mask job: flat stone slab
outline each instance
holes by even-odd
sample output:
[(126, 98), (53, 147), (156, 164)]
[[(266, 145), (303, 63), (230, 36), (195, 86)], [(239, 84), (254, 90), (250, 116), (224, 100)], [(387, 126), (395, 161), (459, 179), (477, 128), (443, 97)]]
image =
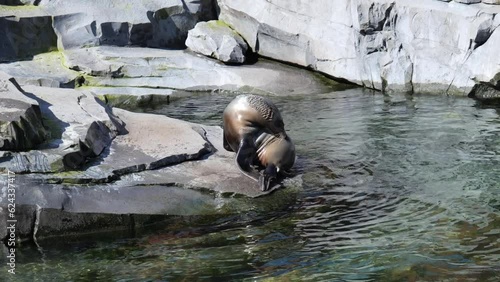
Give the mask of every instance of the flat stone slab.
[(325, 83), (327, 81), (312, 72), (269, 61), (261, 60), (253, 65), (229, 66), (212, 59), (181, 50), (168, 50), (145, 48), (129, 48), (106, 46), (69, 50), (64, 52), (67, 66), (75, 70), (81, 71), (87, 74), (85, 85), (92, 87), (106, 87), (160, 88), (178, 90), (200, 91), (225, 90), (259, 94), (280, 95), (287, 93), (305, 94), (316, 93), (324, 93), (331, 90), (333, 82)]
[(19, 85), (30, 85), (61, 88), (74, 88), (77, 83), (77, 78), (81, 76), (81, 74), (75, 71), (68, 69), (64, 64), (62, 53), (58, 52), (52, 52), (36, 55), (34, 56), (32, 60), (20, 61), (0, 64), (0, 70), (15, 78)]
[[(67, 185), (47, 183), (46, 174), (38, 174), (16, 175), (14, 182), (16, 186), (16, 200), (17, 238), (24, 240), (42, 239), (46, 238), (116, 230), (134, 231), (156, 222), (169, 221), (173, 220), (170, 216), (201, 216), (212, 215), (225, 216), (251, 210), (271, 211), (277, 208), (284, 207), (295, 201), (296, 196), (302, 187), (302, 179), (300, 175), (283, 181), (285, 187), (263, 198), (251, 199), (271, 193), (259, 191), (258, 183), (240, 174), (234, 162), (234, 153), (225, 151), (222, 146), (222, 131), (220, 127), (198, 125), (179, 121), (185, 126), (201, 128), (203, 135), (182, 136), (193, 139), (201, 144), (202, 140), (211, 143), (214, 153), (203, 159), (194, 161), (188, 161), (161, 169), (123, 174), (119, 180), (108, 184), (88, 185)], [(6, 174), (0, 174), (0, 222), (6, 222), (7, 213)], [(128, 130), (135, 129), (132, 123), (147, 120), (151, 115), (130, 113), (114, 109), (129, 125)], [(100, 169), (112, 162), (124, 161), (116, 159), (110, 154), (92, 168)], [(149, 136), (154, 141), (154, 134), (150, 135), (129, 136), (128, 140), (143, 140)], [(152, 155), (157, 153), (156, 148), (146, 146), (144, 150)], [(66, 177), (76, 179), (77, 175), (69, 173)], [(7, 236), (6, 232), (0, 232), (0, 240)], [(131, 155), (124, 155), (117, 156), (125, 158)], [(185, 127), (184, 131), (193, 132)], [(157, 137), (163, 136), (158, 132)], [(280, 188), (276, 185), (273, 190)], [(167, 150), (173, 149), (162, 147)]]

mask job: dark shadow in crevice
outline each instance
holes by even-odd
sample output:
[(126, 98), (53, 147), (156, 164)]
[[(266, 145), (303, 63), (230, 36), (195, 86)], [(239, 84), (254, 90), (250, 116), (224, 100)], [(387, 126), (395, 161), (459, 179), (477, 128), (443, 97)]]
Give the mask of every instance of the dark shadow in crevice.
[(42, 118), (42, 123), (46, 130), (48, 130), (50, 133), (45, 143), (39, 146), (44, 149), (53, 148), (57, 148), (62, 142), (62, 134), (65, 130), (70, 124), (59, 119), (54, 114), (49, 108), (53, 105), (38, 97), (33, 93), (27, 92), (19, 85), (15, 79), (10, 80), (17, 89), (26, 96), (38, 102), (40, 111), (40, 115)]

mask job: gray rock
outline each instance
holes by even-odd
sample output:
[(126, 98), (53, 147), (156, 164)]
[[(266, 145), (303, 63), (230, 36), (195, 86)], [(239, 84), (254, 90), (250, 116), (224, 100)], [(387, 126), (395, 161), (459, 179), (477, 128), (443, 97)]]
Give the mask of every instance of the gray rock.
[(474, 87), (469, 95), (469, 97), (475, 98), (476, 99), (485, 101), (489, 100), (493, 100), (497, 101), (500, 100), (500, 88), (489, 84), (483, 83), (474, 86)]
[[(134, 186), (130, 183), (123, 186), (121, 182), (107, 185), (84, 186), (48, 184), (42, 182), (32, 175), (16, 175), (16, 184), (22, 188), (22, 193), (17, 193), (16, 199), (18, 227), (17, 234), (18, 238), (22, 240), (40, 239), (55, 236), (74, 235), (113, 230), (127, 230), (134, 231), (145, 224), (168, 219), (172, 215), (182, 216), (197, 215), (221, 215), (239, 213), (243, 211), (260, 209), (269, 210), (288, 205), (295, 200), (296, 194), (301, 188), (301, 178), (295, 178), (287, 182), (287, 188), (279, 191), (269, 197), (258, 199), (251, 199), (243, 197), (227, 197), (222, 193), (207, 192), (206, 188), (210, 182), (212, 187), (216, 187), (218, 180), (227, 177), (220, 174), (228, 172), (223, 166), (219, 170), (213, 167), (204, 171), (204, 184), (196, 189), (187, 189), (187, 187), (178, 187), (176, 183), (166, 183), (167, 176), (163, 176), (159, 185), (144, 185)], [(254, 189), (253, 195), (259, 195), (257, 183), (253, 180), (250, 186), (244, 188), (246, 181), (240, 182), (240, 178), (233, 178), (232, 183), (244, 189), (237, 194), (243, 194)], [(6, 198), (0, 194), (0, 220), (5, 216), (3, 212), (7, 204)], [(184, 177), (196, 174), (199, 179), (202, 175), (198, 173), (183, 170)], [(130, 174), (136, 179), (140, 174)], [(168, 181), (174, 181), (180, 178), (175, 177)], [(199, 182), (198, 179), (191, 182), (193, 184)], [(213, 162), (206, 165), (217, 165)], [(6, 234), (0, 233), (4, 238)]]
[[(236, 194), (254, 198), (266, 195), (281, 187), (279, 184), (268, 191), (264, 192), (260, 191), (257, 182), (243, 175), (239, 170), (235, 162), (235, 153), (226, 151), (222, 145), (222, 128), (214, 126), (200, 126), (206, 139), (213, 146), (215, 153), (202, 160), (198, 160), (189, 162), (185, 162), (179, 165), (167, 167), (158, 170), (135, 173), (123, 176), (116, 184), (119, 185), (136, 185), (173, 184), (185, 188), (200, 190), (213, 191), (219, 193), (231, 195)], [(285, 187), (300, 186), (301, 181), (299, 176), (295, 178), (287, 179), (284, 183)]]
[(121, 175), (144, 170), (150, 170), (181, 163), (190, 160), (198, 159), (211, 152), (211, 148), (198, 132), (195, 131), (189, 123), (159, 115), (133, 113), (119, 109), (114, 109), (114, 113), (124, 122), (127, 134), (117, 137), (114, 141), (111, 147), (111, 153), (101, 164), (111, 169), (115, 175)]
[(110, 145), (112, 140), (120, 130), (121, 124), (97, 98), (90, 93), (68, 89), (63, 89), (29, 86), (25, 86), (22, 93), (38, 102), (44, 123), (50, 131), (49, 142), (40, 147), (44, 152), (33, 151), (24, 153), (13, 153), (7, 162), (0, 163), (0, 166), (8, 168), (15, 172), (51, 172), (79, 168), (89, 160), (98, 156)]
[(0, 62), (29, 58), (37, 54), (50, 51), (56, 49), (56, 42), (57, 38), (52, 27), (52, 18), (49, 16), (35, 16), (31, 17), (11, 16), (0, 16), (0, 37), (2, 40), (0, 43)]
[[(227, 195), (239, 194), (249, 197), (259, 197), (268, 194), (281, 186), (276, 186), (270, 191), (262, 192), (255, 181), (248, 178), (241, 173), (235, 164), (235, 154), (224, 149), (222, 145), (222, 129), (219, 127), (194, 124), (157, 115), (133, 113), (118, 109), (114, 109), (116, 113), (125, 123), (128, 134), (116, 137), (109, 151), (82, 171), (41, 175), (31, 175), (25, 176), (34, 183), (39, 182), (58, 184), (96, 184), (111, 183), (110, 188), (117, 189), (132, 186), (148, 187), (156, 185), (170, 186), (181, 189), (192, 189), (200, 191), (209, 191)], [(300, 177), (288, 179), (283, 183), (287, 187), (300, 187)], [(144, 124), (156, 123), (153, 129), (148, 129)]]
[(220, 20), (226, 22), (244, 38), (252, 50), (262, 55), (311, 68), (337, 78), (341, 78), (368, 87), (387, 91), (442, 92), (459, 95), (466, 95), (478, 81), (487, 82), (497, 73), (500, 58), (495, 50), (498, 43), (500, 19), (494, 15), (500, 13), (500, 6), (464, 5), (433, 0), (388, 2), (384, 0), (360, 1), (317, 1), (309, 3), (298, 2), (293, 4), (284, 0), (272, 1), (257, 0), (251, 3), (240, 0), (222, 0), (218, 2), (221, 9)]
[(19, 151), (33, 149), (45, 141), (47, 132), (46, 132), (42, 122), (42, 117), (38, 102), (27, 97), (19, 90), (17, 82), (7, 74), (0, 72), (0, 150), (10, 150)]
[(203, 90), (208, 91), (217, 90), (240, 91), (251, 93), (277, 95), (283, 95), (288, 93), (301, 94), (330, 92), (332, 88), (339, 85), (333, 82), (325, 84), (328, 79), (323, 79), (311, 72), (272, 62), (262, 60), (253, 65), (234, 66), (226, 65), (199, 55), (195, 55), (179, 50), (166, 50), (143, 48), (125, 48), (105, 46), (64, 51), (66, 64), (72, 68), (81, 70), (94, 76), (86, 78), (86, 85), (93, 87), (134, 87), (179, 90)]
[(482, 1), (480, 0), (454, 0), (455, 2), (467, 4), (472, 4), (479, 3)]
[(114, 113), (123, 122), (125, 134), (116, 137), (110, 146), (100, 158), (88, 164), (84, 170), (67, 173), (45, 175), (35, 177), (51, 183), (92, 184), (113, 182), (123, 175), (146, 170), (152, 170), (193, 160), (200, 159), (213, 151), (212, 147), (197, 130), (193, 129), (193, 124), (159, 115), (135, 113), (115, 108)]
[(483, 3), (487, 4), (500, 5), (500, 0), (482, 0), (482, 4)]
[(33, 5), (38, 4), (36, 3), (41, 1), (37, 0), (1, 0), (0, 3), (0, 5)]
[(208, 22), (201, 22), (196, 25), (194, 29), (190, 30), (186, 42), (187, 47), (196, 52), (204, 55), (213, 57), (221, 61), (228, 63), (244, 63), (245, 59), (245, 54), (248, 48), (246, 43), (241, 36), (222, 21), (210, 21)]
[(83, 47), (96, 46), (100, 43), (97, 32), (97, 26), (95, 18), (85, 13), (75, 13), (73, 14), (69, 14), (59, 15), (54, 17), (54, 30), (58, 37), (57, 45), (60, 50)]
[(10, 39), (0, 44), (2, 55), (0, 60), (12, 60), (22, 56), (27, 57), (46, 51), (52, 48), (67, 49), (103, 45), (116, 45), (120, 46), (133, 45), (168, 48), (183, 47), (189, 30), (198, 22), (217, 18), (213, 0), (191, 0), (187, 1), (169, 0), (149, 0), (141, 1), (127, 0), (123, 1), (111, 0), (104, 1), (94, 0), (83, 1), (73, 0), (53, 0), (40, 2), (38, 7), (24, 9), (16, 7), (0, 8), (0, 36)]
[(22, 86), (27, 85), (32, 85), (48, 87), (65, 88), (73, 88), (78, 85), (78, 82), (81, 78), (81, 74), (75, 71), (70, 70), (65, 66), (61, 52), (51, 52), (37, 55), (34, 56), (32, 60), (22, 61), (18, 61), (10, 63), (6, 63), (0, 64), (0, 72), (4, 72), (15, 78), (18, 83)]

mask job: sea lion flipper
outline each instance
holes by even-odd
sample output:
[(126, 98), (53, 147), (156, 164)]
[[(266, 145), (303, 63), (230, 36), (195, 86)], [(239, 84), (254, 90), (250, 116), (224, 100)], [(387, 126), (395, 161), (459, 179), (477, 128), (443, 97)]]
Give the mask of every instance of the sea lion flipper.
[(238, 151), (236, 155), (236, 162), (241, 172), (247, 176), (257, 181), (259, 177), (258, 174), (250, 165), (255, 156), (256, 150), (254, 145), (246, 139), (243, 139), (240, 144)]
[(277, 167), (273, 164), (269, 164), (266, 168), (266, 169), (262, 171), (260, 175), (258, 180), (260, 189), (264, 192), (269, 190), (270, 186), (271, 188), (271, 183), (276, 180), (277, 176)]
[(223, 134), (223, 145), (224, 149), (225, 149), (230, 152), (234, 152), (234, 151), (229, 144), (226, 138), (226, 135), (224, 131)]

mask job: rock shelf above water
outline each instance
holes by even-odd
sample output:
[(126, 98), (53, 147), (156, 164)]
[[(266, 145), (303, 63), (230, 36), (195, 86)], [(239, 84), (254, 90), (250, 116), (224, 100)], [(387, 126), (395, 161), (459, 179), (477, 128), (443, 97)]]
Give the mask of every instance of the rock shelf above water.
[[(471, 1), (401, 0), (345, 1), (274, 1), (206, 0), (198, 1), (156, 0), (136, 1), (66, 0), (14, 1), (0, 2), (0, 77), (0, 169), (18, 172), (19, 198), (20, 238), (26, 239), (114, 228), (132, 228), (152, 221), (151, 215), (193, 215), (235, 212), (256, 208), (251, 204), (245, 205), (239, 194), (252, 198), (264, 195), (254, 182), (241, 175), (234, 163), (234, 154), (222, 150), (220, 128), (157, 116), (130, 112), (105, 105), (167, 102), (199, 91), (225, 91), (234, 96), (241, 92), (268, 95), (303, 95), (329, 92), (333, 89), (345, 88), (320, 75), (261, 58), (268, 57), (381, 91), (426, 92), (468, 95), (481, 99), (500, 98), (499, 17), (500, 7), (497, 0)], [(286, 189), (276, 192), (292, 197), (301, 184), (299, 175), (285, 183)], [(6, 217), (5, 184), (0, 191), (0, 217)], [(224, 64), (207, 56), (229, 63), (243, 63), (250, 56), (259, 60), (238, 66)], [(183, 50), (190, 30), (191, 38), (187, 44), (193, 51)], [(0, 225), (0, 239), (4, 237), (5, 228)], [(271, 202), (279, 200), (270, 194)]]
[[(268, 194), (260, 191), (256, 182), (242, 175), (234, 164), (234, 154), (222, 149), (222, 128), (190, 123), (162, 116), (130, 112), (116, 108), (112, 109), (97, 98), (134, 95), (172, 96), (181, 95), (177, 88), (158, 88), (153, 84), (124, 86), (118, 84), (129, 78), (122, 76), (110, 77), (115, 69), (128, 75), (146, 79), (156, 72), (163, 71), (158, 78), (174, 81), (177, 77), (167, 70), (173, 69), (180, 78), (204, 89), (223, 90), (227, 86), (222, 76), (231, 74), (231, 67), (186, 52), (139, 48), (96, 47), (78, 51), (97, 55), (87, 57), (80, 63), (77, 50), (64, 53), (65, 58), (50, 53), (36, 56), (57, 59), (48, 63), (44, 60), (22, 61), (0, 65), (0, 69), (19, 77), (20, 83), (7, 73), (2, 76), (3, 89), (13, 101), (20, 101), (39, 110), (39, 116), (35, 117), (44, 138), (28, 150), (4, 150), (0, 159), (0, 169), (16, 172), (18, 195), (19, 238), (28, 239), (115, 229), (139, 228), (141, 218), (146, 222), (154, 222), (151, 215), (163, 220), (168, 215), (199, 215), (231, 213), (254, 208), (253, 204), (240, 204), (248, 199)], [(248, 87), (250, 91), (272, 93), (289, 93), (286, 83), (276, 86), (268, 79), (263, 82), (257, 77), (248, 77), (244, 74), (258, 75), (262, 72), (284, 82), (291, 78), (303, 84), (302, 91), (326, 91), (331, 88), (309, 72), (269, 62), (265, 62), (252, 66), (243, 67), (240, 72), (242, 82), (236, 88)], [(107, 80), (119, 85), (112, 87), (86, 86), (74, 89), (61, 88), (61, 83), (48, 83), (49, 87), (39, 86), (39, 81), (66, 81), (53, 73), (40, 70), (67, 65), (76, 66), (69, 77), (75, 81), (81, 76), (84, 84), (94, 81)], [(301, 186), (299, 176), (285, 181), (285, 195), (292, 197)], [(3, 189), (0, 195), (0, 217), (6, 217), (7, 198)], [(202, 71), (209, 77), (191, 77), (191, 72)], [(182, 95), (188, 95), (192, 88), (188, 83)], [(210, 74), (209, 69), (220, 70), (215, 76)], [(92, 72), (105, 63), (102, 71)], [(33, 66), (33, 72), (26, 71)], [(21, 135), (28, 140), (29, 135)]]

